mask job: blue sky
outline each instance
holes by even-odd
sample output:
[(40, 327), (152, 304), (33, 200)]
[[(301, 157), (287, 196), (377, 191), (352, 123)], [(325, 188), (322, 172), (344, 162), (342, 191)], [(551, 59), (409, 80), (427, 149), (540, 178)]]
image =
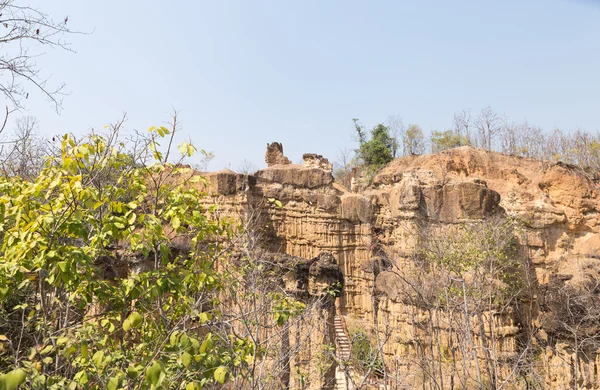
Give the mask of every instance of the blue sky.
[(403, 117), (405, 124), (416, 123), (427, 131), (450, 127), (454, 111), (470, 108), (474, 113), (487, 105), (517, 121), (525, 119), (548, 130), (556, 126), (566, 129), (578, 127), (594, 132), (600, 130), (600, 2), (555, 0), (363, 1), (290, 0), (214, 1), (105, 0), (98, 2), (75, 0), (40, 1), (39, 7), (60, 19), (68, 14), (71, 27), (94, 33), (70, 38), (77, 54), (49, 50), (37, 63), (56, 82), (66, 82), (71, 93), (65, 100), (60, 116), (40, 96), (31, 96), (25, 114), (38, 117), (42, 134), (82, 133), (116, 120), (124, 111), (128, 113), (127, 129), (143, 130), (168, 120), (172, 108), (179, 110), (184, 133), (199, 147), (216, 153), (210, 169), (237, 168), (244, 157), (262, 168), (266, 142), (282, 141), (286, 155), (296, 163), (304, 152), (320, 153), (334, 161), (339, 149), (353, 146), (352, 118), (359, 118), (369, 128), (393, 114)]

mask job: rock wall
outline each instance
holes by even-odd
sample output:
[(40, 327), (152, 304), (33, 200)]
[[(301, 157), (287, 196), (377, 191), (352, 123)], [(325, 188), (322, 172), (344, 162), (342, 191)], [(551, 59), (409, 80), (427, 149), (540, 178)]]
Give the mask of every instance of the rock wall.
[[(597, 370), (600, 333), (593, 327), (600, 317), (581, 319), (577, 331), (586, 337), (585, 342), (566, 335), (561, 300), (586, 295), (578, 303), (585, 306), (596, 304), (600, 274), (599, 196), (595, 179), (580, 168), (557, 163), (543, 162), (465, 147), (457, 148), (434, 155), (410, 156), (395, 160), (379, 172), (370, 186), (358, 193), (350, 192), (333, 180), (330, 163), (320, 155), (305, 154), (303, 165), (291, 164), (284, 155), (281, 144), (268, 144), (266, 160), (269, 167), (249, 176), (227, 171), (206, 174), (210, 202), (217, 203), (223, 214), (243, 221), (259, 214), (265, 242), (271, 251), (310, 259), (325, 251), (332, 253), (343, 273), (344, 285), (339, 305), (350, 326), (361, 327), (383, 334), (383, 326), (393, 330), (384, 345), (386, 365), (407, 388), (423, 385), (417, 342), (426, 344), (433, 336), (426, 329), (434, 329), (438, 337), (452, 343), (451, 336), (444, 336), (444, 326), (426, 327), (422, 335), (415, 335), (415, 321), (444, 323), (444, 319), (434, 318), (408, 302), (402, 296), (396, 269), (409, 269), (414, 255), (419, 248), (419, 234), (444, 235), (453, 227), (496, 218), (517, 220), (520, 226), (519, 245), (528, 262), (527, 274), (531, 292), (527, 296), (528, 313), (517, 315), (509, 310), (492, 314), (491, 325), (478, 327), (477, 318), (472, 319), (473, 347), (478, 359), (485, 359), (482, 332), (489, 335), (496, 356), (506, 356), (505, 360), (498, 363), (499, 381), (510, 381), (512, 388), (600, 388)], [(526, 347), (538, 350), (530, 377), (512, 378), (515, 364)], [(443, 383), (444, 388), (476, 388), (474, 379), (461, 383)], [(475, 364), (467, 356), (468, 368), (464, 368), (472, 379)], [(441, 358), (440, 369), (443, 377), (448, 368)], [(531, 341), (524, 347), (523, 335)], [(587, 310), (588, 317), (595, 313)]]

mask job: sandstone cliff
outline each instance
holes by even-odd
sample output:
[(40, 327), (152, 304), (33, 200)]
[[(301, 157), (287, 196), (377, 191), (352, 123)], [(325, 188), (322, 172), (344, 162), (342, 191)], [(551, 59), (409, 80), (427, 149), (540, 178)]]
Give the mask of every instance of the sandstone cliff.
[[(379, 172), (369, 187), (357, 193), (348, 191), (333, 180), (330, 163), (320, 155), (306, 154), (303, 165), (289, 164), (281, 144), (268, 145), (266, 160), (269, 166), (253, 175), (243, 175), (228, 171), (205, 174), (208, 184), (209, 201), (218, 204), (222, 213), (242, 221), (257, 217), (269, 251), (310, 259), (325, 251), (331, 253), (343, 275), (343, 288), (338, 304), (350, 328), (364, 328), (382, 348), (389, 373), (378, 380), (411, 388), (435, 381), (427, 370), (436, 370), (436, 386), (447, 388), (474, 387), (479, 375), (494, 377), (494, 387), (503, 384), (518, 388), (600, 388), (597, 370), (599, 347), (596, 310), (600, 267), (599, 196), (594, 178), (578, 167), (537, 161), (464, 147), (433, 155), (411, 156), (395, 160)], [(481, 238), (478, 232), (487, 229), (504, 234), (493, 239), (499, 241), (508, 234), (503, 221), (511, 221), (510, 234), (516, 241), (505, 259), (508, 263), (518, 258), (520, 266), (502, 269), (502, 276), (482, 280), (491, 286), (485, 299), (497, 299), (494, 290), (509, 292), (510, 299), (481, 308), (473, 301), (451, 308), (449, 297), (434, 309), (418, 301), (449, 277), (446, 292), (458, 288), (456, 299), (461, 298), (478, 276), (467, 271), (458, 282), (431, 265), (424, 269), (420, 258), (425, 240), (432, 246), (432, 238), (449, 237), (448, 243), (468, 229), (473, 241)], [(453, 313), (467, 313), (462, 319), (469, 333), (453, 331)], [(334, 275), (336, 271), (325, 269), (314, 275)], [(408, 291), (417, 281), (421, 282), (418, 293)], [(314, 286), (330, 283), (315, 276)]]

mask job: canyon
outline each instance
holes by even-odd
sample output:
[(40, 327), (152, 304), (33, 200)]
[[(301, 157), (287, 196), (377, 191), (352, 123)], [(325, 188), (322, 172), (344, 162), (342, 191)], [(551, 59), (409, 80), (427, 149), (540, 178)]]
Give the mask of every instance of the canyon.
[[(600, 292), (597, 281), (600, 277), (600, 198), (596, 176), (579, 167), (556, 162), (534, 160), (462, 146), (432, 155), (412, 155), (393, 160), (368, 181), (355, 176), (347, 189), (332, 177), (332, 164), (323, 156), (305, 153), (302, 164), (293, 164), (284, 156), (282, 144), (267, 144), (266, 168), (252, 174), (240, 174), (228, 170), (201, 174), (207, 179), (207, 204), (217, 204), (221, 214), (240, 221), (256, 219), (267, 252), (299, 259), (324, 259), (319, 267), (310, 267), (305, 288), (315, 297), (338, 283), (342, 286), (328, 306), (315, 310), (313, 342), (294, 363), (311, 371), (311, 359), (326, 342), (336, 343), (336, 310), (349, 330), (363, 329), (381, 350), (387, 373), (377, 379), (361, 380), (356, 373), (355, 383), (377, 388), (600, 388), (597, 368), (599, 361), (595, 308)], [(488, 281), (486, 306), (477, 310), (477, 300), (466, 296), (478, 275), (466, 272), (461, 279), (438, 272), (436, 266), (423, 266), (423, 248), (439, 248), (444, 242), (456, 242), (461, 233), (477, 239), (482, 231), (505, 232), (490, 241), (510, 239), (511, 252), (498, 259), (520, 264), (514, 268), (501, 268), (504, 276)], [(449, 283), (430, 298), (439, 303), (439, 291), (454, 291), (455, 308), (450, 306), (450, 298), (434, 308), (426, 303), (425, 293), (439, 287), (442, 279)], [(308, 388), (334, 388), (331, 371), (327, 379), (313, 382)], [(494, 290), (510, 292), (508, 303), (496, 307)], [(482, 387), (482, 375), (494, 383)], [(285, 284), (297, 287), (300, 282), (290, 279)], [(291, 388), (301, 388), (293, 377)], [(453, 329), (452, 321), (460, 321)]]

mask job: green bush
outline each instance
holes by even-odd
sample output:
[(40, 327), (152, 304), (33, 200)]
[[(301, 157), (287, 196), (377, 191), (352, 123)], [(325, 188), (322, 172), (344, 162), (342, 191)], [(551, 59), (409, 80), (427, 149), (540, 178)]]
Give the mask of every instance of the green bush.
[(365, 372), (370, 370), (377, 375), (383, 374), (384, 369), (384, 365), (377, 351), (377, 349), (373, 344), (364, 330), (360, 329), (356, 329), (351, 336), (351, 354), (354, 367)]

